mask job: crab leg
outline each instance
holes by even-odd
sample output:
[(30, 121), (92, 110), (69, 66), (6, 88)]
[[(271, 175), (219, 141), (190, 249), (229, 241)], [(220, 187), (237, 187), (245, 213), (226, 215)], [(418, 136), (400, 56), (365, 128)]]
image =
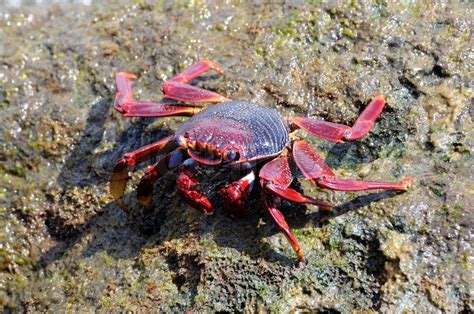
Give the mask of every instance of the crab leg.
[(292, 119), (292, 128), (295, 129), (300, 128), (314, 136), (322, 138), (332, 142), (340, 142), (356, 140), (366, 135), (371, 129), (375, 121), (380, 114), (384, 106), (385, 101), (382, 95), (376, 95), (372, 101), (367, 106), (358, 118), (352, 127), (345, 125), (333, 123), (325, 121), (299, 117)]
[(201, 60), (187, 68), (182, 72), (164, 83), (162, 90), (165, 98), (186, 102), (190, 102), (194, 103), (199, 102), (204, 102), (217, 103), (228, 100), (227, 98), (214, 92), (203, 89), (187, 84), (191, 81), (209, 70), (214, 70), (220, 74), (224, 73), (223, 69), (217, 64), (207, 60)]
[(262, 188), (262, 195), (263, 205), (290, 243), (297, 256), (300, 261), (304, 260), (302, 250), (298, 242), (292, 233), (282, 213), (278, 208), (281, 201), (281, 198), (299, 203), (306, 203), (316, 205), (325, 208), (331, 208), (332, 206), (309, 197), (305, 196), (293, 189), (289, 188), (292, 181), (293, 177), (289, 163), (289, 158), (286, 156), (281, 156), (265, 164), (260, 171), (259, 175)]
[(177, 187), (178, 191), (188, 204), (207, 215), (213, 214), (214, 210), (209, 200), (204, 192), (197, 189), (199, 186), (199, 181), (195, 177), (193, 169), (197, 162), (191, 158), (186, 160), (183, 164), (183, 169), (179, 174), (177, 178)]
[(171, 78), (169, 81), (172, 81), (184, 83), (188, 83), (194, 79), (211, 70), (218, 72), (219, 74), (223, 74), (224, 72), (220, 65), (214, 62), (207, 60), (200, 60), (187, 68), (177, 75)]
[(174, 135), (162, 139), (159, 141), (140, 148), (134, 151), (124, 154), (117, 162), (113, 170), (112, 178), (110, 184), (110, 192), (114, 199), (118, 201), (121, 199), (124, 193), (129, 176), (129, 170), (138, 164), (151, 158), (157, 154), (170, 152), (178, 147), (174, 139)]
[(137, 197), (138, 203), (144, 206), (148, 206), (151, 200), (152, 195), (153, 191), (153, 185), (159, 178), (164, 176), (168, 171), (174, 169), (182, 163), (183, 157), (185, 153), (183, 149), (178, 149), (168, 154), (146, 170), (145, 174), (143, 175), (137, 188)]
[(289, 242), (297, 255), (299, 261), (304, 261), (303, 253), (300, 245), (295, 237), (292, 233), (290, 228), (287, 223), (284, 216), (278, 208), (281, 200), (279, 197), (270, 196), (269, 194), (262, 190), (262, 197), (263, 205)]
[(281, 156), (264, 165), (260, 171), (259, 175), (262, 187), (268, 192), (282, 198), (293, 202), (310, 204), (325, 208), (332, 208), (332, 206), (328, 204), (306, 196), (293, 189), (289, 188), (290, 185), (293, 180), (293, 176), (289, 164), (289, 158), (286, 156)]
[(327, 189), (345, 191), (357, 191), (378, 189), (389, 190), (407, 190), (407, 186), (412, 182), (412, 179), (408, 177), (399, 182), (370, 181), (358, 180), (337, 179), (329, 167), (319, 155), (308, 143), (303, 140), (297, 140), (293, 146), (293, 155), (295, 162), (305, 177), (311, 181), (314, 184)]
[(125, 72), (120, 72), (116, 74), (116, 87), (117, 89), (114, 104), (115, 109), (126, 117), (155, 117), (178, 116), (191, 116), (202, 110), (202, 107), (194, 105), (180, 105), (137, 101), (133, 97), (133, 93), (130, 80), (137, 78), (133, 74)]
[(245, 202), (253, 187), (255, 179), (255, 172), (252, 170), (250, 173), (243, 177), (239, 180), (231, 183), (223, 188), (219, 191), (222, 197), (224, 207), (234, 213), (238, 213), (242, 211), (245, 207)]

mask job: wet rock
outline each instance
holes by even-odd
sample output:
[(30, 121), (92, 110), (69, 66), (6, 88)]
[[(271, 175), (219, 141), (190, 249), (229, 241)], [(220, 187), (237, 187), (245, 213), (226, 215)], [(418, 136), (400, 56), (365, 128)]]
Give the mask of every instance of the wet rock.
[[(259, 1), (229, 5), (224, 1), (173, 2), (155, 3), (144, 1), (134, 4), (75, 6), (63, 5), (11, 8), (0, 14), (0, 102), (2, 130), (0, 134), (0, 298), (1, 310), (34, 312), (95, 311), (217, 311), (280, 312), (303, 311), (472, 312), (470, 274), (472, 250), (472, 164), (473, 130), (471, 22), (472, 8), (466, 3), (349, 3), (341, 5), (291, 1), (280, 7)], [(305, 116), (351, 125), (375, 93), (383, 94), (388, 102), (370, 134), (357, 142), (335, 145), (298, 133), (318, 149), (339, 177), (372, 180), (397, 180), (410, 175), (415, 181), (407, 193), (386, 192), (348, 193), (320, 190), (304, 180), (294, 186), (307, 194), (337, 205), (332, 212), (283, 202), (282, 210), (303, 248), (307, 263), (299, 266), (285, 238), (262, 209), (257, 188), (243, 217), (230, 217), (218, 206), (215, 215), (206, 218), (184, 204), (176, 195), (173, 173), (158, 181), (150, 208), (137, 206), (134, 190), (146, 165), (135, 168), (121, 207), (110, 199), (107, 186), (112, 167), (119, 156), (170, 134), (184, 119), (126, 119), (112, 110), (115, 72), (126, 71), (137, 74), (134, 90), (136, 98), (160, 100), (160, 84), (200, 58), (221, 62), (225, 75), (208, 74), (192, 83), (233, 98), (252, 101), (278, 110), (285, 116)], [(230, 178), (212, 171), (201, 171), (204, 189), (215, 191)]]

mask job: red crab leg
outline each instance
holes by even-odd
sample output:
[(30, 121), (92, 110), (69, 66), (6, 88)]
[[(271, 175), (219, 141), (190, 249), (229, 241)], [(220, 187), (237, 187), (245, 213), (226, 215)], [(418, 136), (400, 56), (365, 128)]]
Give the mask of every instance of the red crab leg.
[(289, 158), (285, 156), (281, 156), (264, 165), (260, 171), (259, 175), (262, 187), (267, 191), (277, 196), (293, 202), (310, 204), (325, 208), (332, 208), (332, 206), (328, 204), (306, 196), (293, 189), (289, 188), (293, 178), (289, 164)]
[(184, 162), (182, 172), (180, 172), (177, 178), (177, 187), (178, 191), (188, 204), (207, 215), (213, 214), (214, 210), (209, 200), (204, 192), (197, 189), (199, 186), (199, 182), (192, 171), (192, 166), (196, 163), (193, 159), (189, 159)]
[(168, 171), (180, 165), (183, 159), (184, 151), (180, 149), (178, 149), (170, 153), (161, 159), (156, 163), (148, 168), (143, 175), (137, 188), (137, 197), (138, 203), (144, 206), (148, 206), (150, 203), (153, 191), (153, 185), (159, 178), (164, 176)]
[(140, 148), (134, 151), (124, 154), (123, 157), (118, 160), (114, 168), (110, 184), (110, 192), (114, 199), (118, 201), (121, 199), (124, 193), (129, 176), (128, 171), (137, 164), (147, 160), (160, 153), (166, 153), (177, 148), (178, 146), (174, 139), (174, 135), (164, 138), (159, 141)]
[(200, 60), (187, 68), (177, 75), (171, 78), (169, 81), (174, 81), (184, 83), (188, 83), (194, 79), (211, 70), (218, 72), (219, 74), (223, 74), (224, 72), (220, 65), (211, 61), (207, 60)]
[(271, 196), (262, 189), (262, 197), (263, 205), (289, 242), (297, 255), (300, 262), (304, 261), (303, 253), (300, 245), (295, 237), (292, 233), (286, 221), (284, 216), (278, 208), (280, 202), (280, 198)]
[(187, 105), (180, 105), (137, 101), (133, 97), (133, 93), (130, 80), (136, 78), (132, 73), (120, 72), (116, 74), (116, 87), (117, 89), (114, 104), (115, 109), (127, 117), (155, 117), (178, 116), (191, 116), (203, 109), (199, 106)]
[(223, 69), (217, 64), (207, 60), (201, 60), (187, 68), (182, 72), (164, 83), (162, 90), (165, 98), (186, 102), (203, 102), (218, 103), (229, 99), (214, 92), (203, 89), (187, 84), (191, 81), (209, 70), (214, 70), (220, 74), (224, 73)]
[(288, 240), (292, 246), (300, 261), (304, 260), (301, 248), (286, 222), (284, 217), (278, 208), (281, 198), (300, 203), (307, 203), (319, 206), (325, 208), (330, 208), (333, 206), (305, 196), (293, 189), (289, 188), (292, 181), (293, 177), (289, 163), (289, 157), (285, 156), (281, 156), (264, 165), (260, 171), (259, 175), (262, 188), (262, 195), (263, 205)]
[(328, 166), (315, 150), (306, 142), (303, 140), (297, 140), (293, 146), (293, 157), (298, 167), (306, 178), (310, 180), (312, 183), (321, 187), (333, 190), (350, 191), (357, 191), (377, 189), (390, 190), (407, 190), (407, 186), (412, 182), (412, 179), (408, 177), (399, 182), (369, 181), (339, 179), (335, 178), (334, 174)]
[(325, 121), (299, 117), (292, 119), (292, 128), (296, 129), (300, 128), (314, 136), (322, 138), (332, 142), (340, 142), (356, 140), (366, 135), (371, 129), (375, 121), (380, 114), (384, 106), (385, 101), (382, 95), (376, 95), (372, 101), (367, 106), (358, 118), (352, 127), (345, 125), (328, 122)]
[(255, 179), (255, 174), (253, 170), (250, 173), (239, 180), (231, 183), (223, 188), (219, 191), (222, 197), (224, 207), (233, 213), (237, 213), (242, 212), (246, 204), (246, 200), (252, 189)]

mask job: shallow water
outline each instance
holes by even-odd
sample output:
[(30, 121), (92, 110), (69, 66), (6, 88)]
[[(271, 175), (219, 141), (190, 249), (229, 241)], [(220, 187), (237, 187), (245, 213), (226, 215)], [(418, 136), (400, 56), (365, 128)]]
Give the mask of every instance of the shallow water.
[[(356, 310), (446, 312), (473, 311), (469, 295), (472, 266), (472, 130), (472, 6), (466, 3), (424, 3), (384, 4), (368, 1), (339, 4), (294, 2), (269, 6), (256, 1), (247, 4), (231, 1), (172, 2), (99, 5), (14, 6), (11, 1), (0, 3), (0, 120), (2, 124), (0, 159), (0, 301), (6, 311), (104, 311), (158, 309), (162, 311), (243, 311), (269, 310), (279, 312), (321, 309), (348, 312)], [(285, 202), (282, 209), (304, 251), (308, 263), (299, 266), (291, 248), (261, 207), (258, 190), (251, 195), (247, 213), (237, 220), (218, 208), (213, 216), (207, 218), (186, 205), (176, 194), (173, 173), (156, 184), (152, 207), (145, 209), (136, 204), (134, 189), (144, 169), (138, 169), (129, 185), (123, 209), (110, 197), (107, 186), (112, 166), (122, 154), (170, 134), (184, 119), (126, 119), (112, 109), (116, 71), (136, 72), (135, 93), (138, 99), (160, 99), (160, 84), (200, 58), (221, 62), (225, 75), (210, 74), (196, 81), (198, 85), (224, 95), (274, 108), (286, 116), (308, 116), (351, 125), (375, 93), (382, 93), (388, 102), (371, 133), (360, 141), (335, 145), (298, 133), (316, 147), (339, 177), (373, 180), (398, 180), (407, 175), (415, 179), (409, 192), (344, 193), (319, 190), (301, 178), (295, 188), (337, 206), (330, 212)], [(207, 187), (222, 183), (219, 175)]]

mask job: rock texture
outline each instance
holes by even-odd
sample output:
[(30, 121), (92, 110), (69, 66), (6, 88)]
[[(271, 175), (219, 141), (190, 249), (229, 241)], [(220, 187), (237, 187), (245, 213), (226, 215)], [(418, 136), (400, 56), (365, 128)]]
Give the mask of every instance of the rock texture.
[[(375, 310), (394, 312), (472, 312), (473, 156), (473, 85), (472, 4), (458, 3), (360, 1), (333, 3), (294, 1), (268, 6), (262, 2), (214, 1), (165, 2), (139, 1), (133, 5), (28, 7), (7, 10), (0, 14), (0, 304), (4, 311), (115, 311), (136, 310), (183, 311), (267, 311), (280, 312), (316, 310), (344, 312)], [(415, 181), (408, 193), (347, 193), (320, 191), (301, 179), (295, 186), (305, 193), (338, 205), (331, 213), (285, 202), (283, 210), (306, 255), (307, 263), (299, 266), (289, 245), (261, 208), (258, 191), (251, 196), (247, 213), (237, 220), (218, 209), (212, 217), (201, 216), (177, 197), (172, 174), (157, 183), (152, 206), (147, 210), (136, 205), (134, 188), (142, 170), (135, 172), (122, 209), (108, 195), (107, 183), (113, 163), (123, 153), (170, 134), (184, 119), (125, 119), (112, 109), (115, 73), (122, 70), (137, 73), (136, 98), (159, 100), (161, 83), (200, 58), (220, 62), (226, 70), (225, 76), (207, 75), (195, 83), (237, 100), (247, 100), (276, 109), (284, 115), (308, 116), (351, 125), (371, 97), (378, 92), (384, 94), (388, 103), (371, 134), (359, 141), (338, 146), (307, 137), (340, 177), (393, 180), (410, 175)], [(217, 186), (220, 182), (209, 172), (208, 186)]]

